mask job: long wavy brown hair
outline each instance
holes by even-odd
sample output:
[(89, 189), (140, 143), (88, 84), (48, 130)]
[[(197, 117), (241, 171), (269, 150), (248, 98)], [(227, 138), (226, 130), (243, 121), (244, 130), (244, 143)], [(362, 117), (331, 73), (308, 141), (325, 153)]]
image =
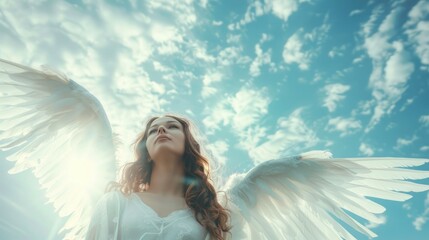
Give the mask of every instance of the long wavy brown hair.
[[(225, 239), (226, 233), (229, 233), (231, 227), (227, 225), (229, 215), (228, 210), (224, 208), (219, 204), (216, 191), (212, 183), (213, 182), (210, 175), (210, 168), (208, 159), (201, 154), (200, 149), (200, 145), (191, 133), (191, 124), (189, 120), (172, 114), (166, 114), (162, 116), (173, 118), (180, 122), (183, 128), (185, 137), (185, 149), (183, 157), (185, 178), (184, 185), (185, 200), (188, 206), (193, 209), (196, 220), (209, 232), (211, 239)], [(145, 130), (138, 136), (132, 145), (134, 146), (135, 161), (127, 163), (123, 166), (121, 179), (119, 183), (113, 183), (108, 186), (107, 190), (118, 189), (126, 195), (144, 190), (147, 185), (150, 185), (153, 163), (153, 161), (149, 161), (150, 157), (146, 146), (146, 142), (148, 135), (148, 131), (153, 121), (160, 117), (151, 117), (147, 122)]]

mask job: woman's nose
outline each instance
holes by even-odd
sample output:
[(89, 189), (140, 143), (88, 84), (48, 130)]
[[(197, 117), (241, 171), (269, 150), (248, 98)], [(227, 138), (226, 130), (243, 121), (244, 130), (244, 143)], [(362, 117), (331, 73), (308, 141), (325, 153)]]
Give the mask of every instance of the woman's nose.
[(160, 126), (158, 129), (158, 133), (162, 131), (162, 132), (166, 133), (164, 132), (166, 131), (164, 126)]

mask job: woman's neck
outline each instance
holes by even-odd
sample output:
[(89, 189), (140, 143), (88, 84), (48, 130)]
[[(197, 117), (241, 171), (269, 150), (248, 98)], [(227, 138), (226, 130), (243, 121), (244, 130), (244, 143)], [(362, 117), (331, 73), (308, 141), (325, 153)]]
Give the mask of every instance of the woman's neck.
[(150, 183), (146, 191), (149, 192), (159, 194), (158, 195), (184, 197), (183, 183), (184, 185), (184, 170), (183, 165), (180, 160), (179, 163), (170, 161), (171, 162), (159, 162), (153, 165)]

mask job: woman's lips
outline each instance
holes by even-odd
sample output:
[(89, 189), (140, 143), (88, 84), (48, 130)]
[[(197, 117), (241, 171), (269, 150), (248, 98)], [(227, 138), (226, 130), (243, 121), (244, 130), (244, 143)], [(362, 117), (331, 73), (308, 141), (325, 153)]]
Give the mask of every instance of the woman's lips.
[(157, 138), (156, 142), (163, 140), (171, 140), (169, 138), (165, 137), (160, 137), (158, 138)]

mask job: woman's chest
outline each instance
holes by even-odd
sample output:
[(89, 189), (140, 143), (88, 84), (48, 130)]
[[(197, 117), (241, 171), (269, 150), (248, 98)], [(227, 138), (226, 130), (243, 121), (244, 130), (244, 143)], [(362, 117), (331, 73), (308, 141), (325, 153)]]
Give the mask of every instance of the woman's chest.
[(189, 209), (185, 209), (171, 212), (170, 214), (165, 217), (160, 217), (148, 206), (141, 202), (137, 201), (137, 199), (130, 199), (127, 203), (121, 217), (120, 226), (122, 239), (140, 239), (144, 240), (159, 239), (183, 239), (196, 240), (205, 239), (207, 232), (195, 219), (191, 210)]

